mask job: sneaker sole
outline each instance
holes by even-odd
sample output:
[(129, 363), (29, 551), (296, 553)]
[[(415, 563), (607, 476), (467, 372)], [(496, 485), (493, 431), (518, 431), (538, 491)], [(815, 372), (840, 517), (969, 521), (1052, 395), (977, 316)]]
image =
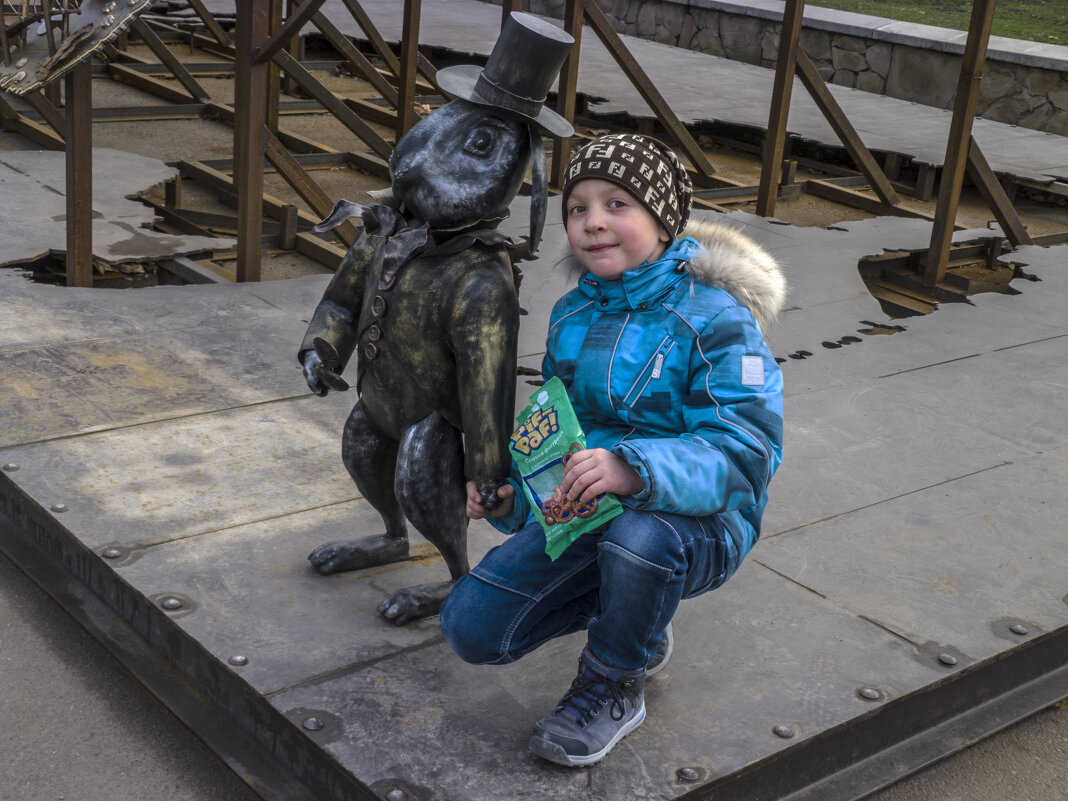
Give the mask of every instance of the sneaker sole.
[(570, 755), (558, 744), (535, 735), (530, 739), (529, 750), (536, 755), (553, 763), (569, 767), (579, 767), (592, 765), (602, 760), (622, 738), (632, 732), (643, 723), (646, 713), (644, 699), (639, 713), (632, 720), (622, 727), (607, 745), (599, 751), (589, 755)]

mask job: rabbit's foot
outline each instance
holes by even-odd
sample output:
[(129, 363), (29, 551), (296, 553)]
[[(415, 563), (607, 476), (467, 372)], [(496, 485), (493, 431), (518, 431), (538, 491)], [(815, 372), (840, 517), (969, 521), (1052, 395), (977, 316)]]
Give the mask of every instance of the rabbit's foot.
[(403, 561), (410, 557), (407, 537), (397, 538), (383, 535), (363, 538), (330, 542), (316, 548), (308, 557), (313, 567), (323, 574), (331, 574), (344, 571), (362, 569)]
[(397, 625), (402, 625), (410, 621), (427, 617), (437, 614), (451, 591), (454, 581), (450, 580), (419, 585), (400, 589), (393, 593), (379, 605), (378, 612), (387, 620)]

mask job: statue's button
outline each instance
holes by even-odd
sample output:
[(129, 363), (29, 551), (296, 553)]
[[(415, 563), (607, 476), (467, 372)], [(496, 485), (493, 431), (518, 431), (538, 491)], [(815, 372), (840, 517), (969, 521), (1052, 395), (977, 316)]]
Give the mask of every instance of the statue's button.
[(373, 325), (368, 328), (367, 333), (368, 339), (372, 342), (377, 342), (381, 338), (382, 332), (380, 328), (376, 325)]
[(380, 295), (376, 295), (372, 302), (371, 310), (373, 315), (377, 317), (384, 317), (387, 309), (387, 304), (384, 298)]
[(364, 345), (363, 352), (364, 357), (370, 360), (375, 358), (378, 354), (378, 349), (376, 345), (370, 342), (369, 342)]

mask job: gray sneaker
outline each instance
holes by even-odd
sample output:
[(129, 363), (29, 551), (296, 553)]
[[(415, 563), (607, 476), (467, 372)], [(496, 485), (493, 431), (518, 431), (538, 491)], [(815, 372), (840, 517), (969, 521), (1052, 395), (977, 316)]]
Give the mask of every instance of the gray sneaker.
[(645, 718), (645, 707), (643, 694), (645, 671), (613, 669), (599, 662), (587, 649), (580, 658), (578, 675), (554, 711), (536, 724), (528, 747), (533, 753), (549, 761), (566, 766), (582, 766), (594, 764), (604, 758), (619, 740), (638, 727)]
[(674, 642), (672, 625), (670, 621), (664, 631), (664, 639), (658, 644), (653, 658), (648, 665), (646, 669), (646, 679), (650, 678), (661, 672), (665, 668), (673, 653), (673, 648)]

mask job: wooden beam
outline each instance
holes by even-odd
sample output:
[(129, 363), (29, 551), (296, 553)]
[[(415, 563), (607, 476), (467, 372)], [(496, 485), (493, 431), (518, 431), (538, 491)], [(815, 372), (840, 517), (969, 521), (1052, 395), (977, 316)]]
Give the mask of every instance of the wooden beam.
[(109, 62), (106, 67), (110, 75), (118, 81), (154, 95), (170, 102), (181, 104), (187, 103), (190, 98), (186, 93), (174, 88), (171, 83), (158, 79), (135, 70), (124, 64)]
[[(304, 201), (322, 218), (326, 218), (333, 209), (334, 203), (294, 158), (271, 131), (267, 129), (265, 133), (266, 156), (270, 162)], [(350, 223), (346, 222), (334, 229), (338, 237), (350, 246), (354, 243), (358, 234)]]
[(936, 213), (924, 276), (925, 282), (933, 286), (942, 281), (946, 272), (954, 222), (956, 217), (970, 147), (971, 133), (996, 0), (975, 0), (957, 87), (953, 114), (936, 208)]
[(399, 99), (397, 108), (398, 116), (394, 140), (398, 141), (416, 122), (415, 108), (416, 60), (418, 50), (421, 10), (421, 0), (404, 0), (404, 9), (401, 46)]
[(66, 136), (66, 120), (53, 103), (47, 99), (41, 90), (37, 89), (26, 94), (24, 98), (41, 116), (59, 136)]
[(65, 77), (66, 108), (66, 281), (68, 286), (91, 287), (93, 280), (92, 250), (93, 246), (92, 223), (92, 190), (91, 65), (87, 59), (72, 67)]
[[(556, 112), (569, 122), (575, 121), (577, 85), (581, 41), (584, 0), (566, 0), (564, 15), (564, 29), (575, 41), (562, 67), (558, 81)], [(561, 190), (564, 180), (564, 174), (570, 158), (570, 138), (562, 138), (554, 137), (551, 168), (549, 181), (551, 186)]]
[(501, 4), (502, 10), (501, 27), (503, 27), (512, 12), (523, 12), (523, 4), (522, 0), (502, 0)]
[(237, 24), (235, 34), (235, 111), (234, 134), (235, 174), (234, 184), (238, 199), (238, 247), (236, 277), (238, 282), (259, 281), (261, 276), (263, 171), (265, 143), (268, 70), (266, 63), (256, 63), (252, 57), (254, 45), (266, 37), (269, 24), (269, 7), (260, 0), (236, 0)]
[(884, 203), (892, 207), (900, 203), (900, 199), (884, 173), (827, 87), (815, 66), (804, 51), (797, 49), (797, 75), (836, 134), (854, 163), (867, 179), (872, 188)]
[(193, 8), (211, 34), (219, 44), (229, 47), (233, 44), (229, 37), (210, 13), (201, 0), (187, 0)]
[(132, 28), (144, 42), (182, 85), (193, 99), (200, 102), (204, 102), (210, 99), (210, 95), (196, 80), (188, 70), (172, 52), (151, 27), (143, 19), (135, 18), (131, 24)]
[[(318, 13), (311, 18), (313, 23), (330, 43), (335, 48), (357, 73), (363, 76), (387, 102), (395, 108), (399, 107), (399, 96), (397, 90), (328, 18), (323, 13)], [(391, 124), (396, 124), (395, 114)]]
[(317, 13), (323, 4), (325, 0), (304, 0), (297, 8), (296, 12), (290, 15), (280, 27), (261, 45), (256, 45), (254, 51), (254, 60), (258, 63), (265, 63), (270, 61), (276, 53), (286, 47), (292, 37), (298, 34), (300, 29), (313, 15)]
[(639, 93), (654, 112), (661, 125), (668, 131), (688, 158), (697, 172), (698, 183), (703, 183), (702, 177), (715, 174), (715, 170), (697, 143), (667, 103), (663, 96), (653, 84), (648, 75), (629, 52), (594, 0), (586, 0), (584, 7), (585, 18)]
[(974, 137), (971, 136), (967, 162), (967, 172), (998, 221), (1010, 242), (1015, 246), (1032, 244), (1032, 240), (1012, 203), (1001, 184), (997, 179)]
[(781, 28), (778, 54), (767, 128), (762, 155), (762, 165), (756, 213), (761, 216), (773, 216), (779, 189), (781, 168), (785, 152), (786, 130), (799, 45), (799, 41), (804, 9), (804, 0), (786, 0)]
[(889, 205), (880, 199), (871, 197), (851, 188), (827, 181), (815, 179), (805, 181), (805, 192), (877, 215), (910, 217), (933, 220), (934, 214), (923, 210), (911, 208), (901, 204)]
[[(62, 151), (66, 149), (64, 138), (49, 128), (25, 117), (7, 103), (2, 93), (0, 93), (0, 127), (6, 130), (18, 133), (40, 146), (49, 150)], [(66, 130), (64, 122), (64, 135)]]
[(274, 61), (307, 92), (331, 112), (336, 118), (380, 156), (388, 159), (392, 151), (392, 146), (386, 142), (365, 122), (286, 51), (282, 50), (274, 54)]

